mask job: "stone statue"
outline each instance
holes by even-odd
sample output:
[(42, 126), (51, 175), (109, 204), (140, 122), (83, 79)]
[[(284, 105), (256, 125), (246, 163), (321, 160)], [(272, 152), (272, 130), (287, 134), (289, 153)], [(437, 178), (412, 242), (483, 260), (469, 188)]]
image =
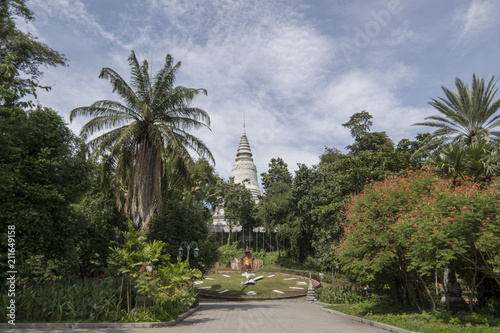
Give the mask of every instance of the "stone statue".
[(462, 291), (461, 287), (456, 278), (454, 269), (447, 265), (444, 272), (443, 291), (443, 295), (441, 299), (441, 303), (446, 305), (450, 309), (457, 309), (461, 308), (465, 305), (465, 301), (462, 297)]

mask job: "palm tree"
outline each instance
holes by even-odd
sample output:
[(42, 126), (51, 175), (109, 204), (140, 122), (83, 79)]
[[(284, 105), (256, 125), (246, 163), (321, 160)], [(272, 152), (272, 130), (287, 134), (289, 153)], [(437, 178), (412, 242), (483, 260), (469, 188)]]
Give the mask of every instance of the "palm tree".
[(500, 107), (500, 99), (493, 100), (498, 89), (495, 89), (495, 77), (492, 77), (487, 86), (484, 78), (478, 79), (474, 73), (472, 88), (465, 84), (457, 77), (455, 84), (457, 89), (456, 93), (443, 86), (442, 89), (444, 91), (446, 98), (433, 99), (429, 104), (442, 114), (439, 116), (434, 116), (426, 117), (426, 122), (414, 124), (415, 125), (431, 126), (437, 128), (431, 135), (428, 143), (439, 141), (443, 144), (450, 143), (462, 142), (467, 145), (481, 141), (500, 141), (500, 132), (494, 129), (500, 125), (500, 115), (494, 115)]
[[(210, 117), (203, 109), (190, 107), (190, 103), (199, 93), (207, 95), (206, 89), (197, 89), (180, 86), (174, 87), (175, 75), (181, 65), (180, 61), (174, 64), (172, 56), (167, 53), (164, 66), (156, 74), (153, 80), (148, 73), (148, 64), (146, 60), (140, 65), (133, 50), (128, 59), (131, 70), (131, 86), (111, 68), (102, 68), (99, 78), (109, 79), (114, 91), (122, 98), (123, 102), (104, 100), (97, 101), (89, 106), (76, 108), (71, 111), (70, 121), (79, 116), (93, 117), (82, 127), (80, 135), (85, 141), (103, 130), (108, 131), (90, 140), (89, 145), (93, 157), (109, 156), (115, 167), (115, 190), (119, 209), (134, 222), (137, 228), (146, 229), (148, 221), (154, 211), (162, 205), (162, 177), (165, 173), (167, 159), (185, 168), (193, 163), (189, 150), (193, 151), (213, 162), (213, 157), (210, 151), (201, 140), (190, 134), (188, 130), (206, 127), (210, 129)], [(123, 188), (126, 192), (124, 201), (121, 193)]]

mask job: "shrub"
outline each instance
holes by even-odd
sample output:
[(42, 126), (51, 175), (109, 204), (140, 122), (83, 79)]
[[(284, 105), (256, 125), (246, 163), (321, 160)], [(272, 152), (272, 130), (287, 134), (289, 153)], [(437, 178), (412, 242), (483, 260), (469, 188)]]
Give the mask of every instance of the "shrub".
[(361, 302), (367, 299), (364, 291), (358, 290), (353, 290), (347, 286), (342, 288), (333, 288), (321, 289), (317, 291), (318, 296), (318, 300), (325, 303), (334, 304), (352, 304)]
[[(16, 321), (44, 322), (77, 321), (120, 321), (124, 313), (125, 303), (120, 281), (102, 275), (98, 277), (86, 278), (82, 280), (65, 280), (41, 282), (37, 281), (25, 281), (20, 284), (16, 294)], [(6, 293), (2, 293), (1, 302), (1, 307), (5, 309), (9, 301)], [(6, 316), (2, 316), (5, 322)]]
[(344, 224), (344, 235), (336, 251), (342, 263), (343, 272), (356, 282), (369, 285), (374, 289), (380, 289), (390, 284), (403, 301), (405, 295), (409, 295), (411, 301), (421, 308), (426, 308), (431, 302), (435, 310), (435, 297), (430, 287), (437, 274), (441, 275), (444, 268), (449, 265), (459, 273), (471, 289), (473, 299), (476, 288), (487, 281), (493, 281), (500, 285), (498, 274), (500, 270), (500, 212), (498, 208), (500, 189), (498, 181), (488, 186), (464, 180), (459, 184), (453, 184), (438, 177), (431, 172), (423, 170), (409, 170), (404, 174), (379, 182), (368, 184), (360, 194), (352, 197), (347, 207), (346, 220)]

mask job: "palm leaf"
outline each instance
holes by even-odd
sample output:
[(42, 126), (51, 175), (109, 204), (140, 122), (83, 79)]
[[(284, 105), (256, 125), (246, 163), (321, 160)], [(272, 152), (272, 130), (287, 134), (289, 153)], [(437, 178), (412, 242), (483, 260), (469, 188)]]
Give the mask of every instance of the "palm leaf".
[[(206, 128), (210, 129), (210, 118), (207, 112), (199, 108), (190, 107), (192, 100), (200, 94), (208, 94), (205, 89), (186, 88), (182, 86), (174, 87), (175, 76), (180, 67), (180, 62), (174, 64), (173, 59), (170, 55), (165, 56), (165, 65), (157, 72), (152, 82), (148, 71), (149, 65), (146, 60), (140, 64), (133, 50), (128, 59), (131, 70), (131, 85), (127, 84), (120, 75), (110, 68), (102, 68), (99, 77), (109, 80), (113, 89), (122, 98), (124, 103), (106, 100), (96, 101), (91, 106), (75, 108), (71, 111), (70, 120), (83, 115), (92, 118), (82, 128), (80, 136), (86, 140), (100, 132), (106, 132), (88, 141), (93, 156), (106, 156), (107, 161), (115, 166), (115, 193), (119, 209), (123, 209), (126, 216), (134, 221), (137, 228), (145, 228), (150, 217), (162, 204), (162, 178), (166, 173), (165, 164), (178, 168), (178, 174), (187, 174), (194, 162), (188, 151), (193, 151), (203, 157), (207, 156), (210, 161), (214, 159), (208, 147), (200, 140), (188, 132), (191, 129)], [(122, 197), (122, 188), (126, 188), (125, 203)]]

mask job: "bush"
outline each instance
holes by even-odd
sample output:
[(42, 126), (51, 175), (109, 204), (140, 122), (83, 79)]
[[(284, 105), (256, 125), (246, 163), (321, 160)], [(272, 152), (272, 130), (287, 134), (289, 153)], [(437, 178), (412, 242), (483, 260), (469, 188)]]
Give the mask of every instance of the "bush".
[(319, 289), (317, 292), (318, 300), (325, 303), (334, 304), (352, 304), (361, 302), (367, 299), (364, 291), (358, 290), (353, 290), (347, 286), (342, 288), (337, 288)]
[(233, 243), (228, 245), (229, 244), (223, 245), (224, 246), (218, 248), (219, 256), (221, 264), (227, 267), (231, 267), (231, 259), (234, 258), (238, 258), (243, 254), (243, 250), (238, 248), (238, 244), (237, 243)]
[(401, 301), (411, 301), (422, 309), (427, 308), (431, 303), (436, 310), (434, 295), (431, 289), (436, 275), (441, 275), (447, 265), (454, 268), (471, 290), (474, 296), (478, 295), (480, 305), (486, 302), (488, 297), (496, 298), (495, 292), (490, 289), (485, 293), (479, 293), (482, 284), (489, 280), (499, 283), (498, 272), (500, 268), (500, 213), (498, 209), (500, 187), (498, 182), (494, 182), (490, 185), (464, 181), (458, 185), (440, 178), (431, 172), (424, 170), (409, 170), (404, 174), (367, 185), (361, 193), (353, 197), (348, 204), (343, 238), (336, 249), (344, 273), (358, 283), (367, 284), (373, 289), (380, 289), (389, 285), (397, 294)]
[[(86, 278), (82, 280), (50, 281), (46, 282), (28, 281), (22, 282), (16, 294), (16, 322), (53, 322), (70, 321), (74, 322), (89, 321), (117, 321), (121, 320), (125, 311), (125, 301), (120, 282), (109, 277), (102, 276), (94, 278)], [(10, 301), (6, 293), (2, 293), (1, 306), (4, 310)], [(5, 322), (6, 316), (1, 316)]]

